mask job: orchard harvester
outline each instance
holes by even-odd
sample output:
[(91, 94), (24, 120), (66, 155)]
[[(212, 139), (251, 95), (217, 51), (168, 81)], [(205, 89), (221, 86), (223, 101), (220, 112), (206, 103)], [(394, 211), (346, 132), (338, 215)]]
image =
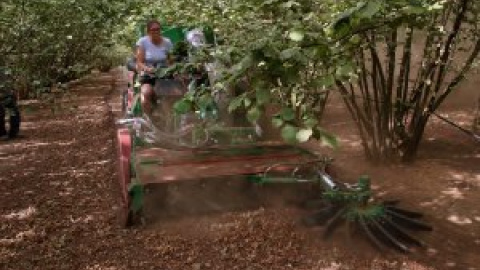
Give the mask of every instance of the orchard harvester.
[[(193, 97), (213, 80), (215, 70), (211, 64), (199, 69), (171, 76), (173, 68), (160, 69), (156, 72), (157, 80), (156, 87), (161, 87), (166, 94), (158, 98), (154, 112), (148, 116), (142, 113), (139, 85), (136, 81), (136, 74), (134, 70), (129, 71), (130, 85), (123, 95), (125, 117), (118, 121), (120, 127), (117, 132), (118, 145), (120, 161), (120, 183), (126, 216), (125, 224), (129, 226), (141, 221), (145, 187), (150, 185), (209, 178), (242, 175), (254, 185), (311, 182), (318, 192), (317, 209), (304, 219), (306, 224), (326, 226), (325, 236), (329, 235), (343, 223), (354, 225), (349, 227), (356, 228), (378, 247), (389, 246), (403, 252), (411, 251), (411, 246), (423, 246), (422, 242), (411, 236), (409, 231), (415, 230), (428, 231), (433, 228), (419, 220), (422, 214), (398, 208), (395, 201), (376, 202), (372, 197), (369, 178), (361, 177), (355, 185), (334, 180), (329, 171), (331, 159), (317, 155), (299, 146), (287, 144), (280, 140), (269, 140), (261, 136), (258, 126), (231, 116), (223, 109), (228, 96), (219, 95), (205, 101), (202, 106), (187, 114), (176, 114), (172, 108), (179, 106), (177, 101), (186, 97)], [(164, 30), (164, 35), (171, 38), (174, 43), (190, 46), (184, 39), (185, 28), (171, 27)], [(183, 57), (184, 67), (189, 65), (188, 58)]]

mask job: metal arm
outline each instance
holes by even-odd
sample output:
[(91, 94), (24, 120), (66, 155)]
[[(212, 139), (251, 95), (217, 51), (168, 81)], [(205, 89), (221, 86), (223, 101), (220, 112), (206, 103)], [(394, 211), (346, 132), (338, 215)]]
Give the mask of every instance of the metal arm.
[(198, 148), (198, 145), (194, 145), (186, 143), (180, 143), (179, 140), (187, 135), (192, 132), (196, 128), (195, 124), (184, 125), (180, 131), (175, 133), (170, 133), (164, 132), (157, 128), (146, 114), (141, 117), (134, 117), (121, 119), (117, 121), (117, 124), (126, 126), (130, 128), (135, 132), (135, 136), (146, 141), (147, 143), (160, 145), (168, 149), (177, 150), (182, 150), (193, 149)]

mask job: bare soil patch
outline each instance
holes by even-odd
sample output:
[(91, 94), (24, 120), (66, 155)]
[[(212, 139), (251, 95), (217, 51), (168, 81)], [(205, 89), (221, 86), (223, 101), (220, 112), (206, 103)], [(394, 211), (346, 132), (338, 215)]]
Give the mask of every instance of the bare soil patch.
[[(297, 207), (297, 192), (304, 192), (302, 187), (293, 192), (270, 190), (267, 200), (243, 192), (241, 181), (198, 182), (169, 188), (169, 197), (179, 203), (151, 209), (165, 212), (152, 212), (148, 226), (129, 229), (119, 226), (118, 215), (121, 202), (117, 171), (114, 121), (120, 110), (119, 93), (125, 85), (121, 69), (108, 73), (94, 74), (72, 85), (71, 106), (53, 114), (49, 108), (33, 103), (25, 114), (22, 139), (0, 142), (0, 229), (0, 269), (183, 269), (466, 269), (478, 269), (480, 264), (480, 211), (478, 207), (480, 203), (480, 147), (475, 141), (440, 121), (434, 120), (428, 128), (418, 162), (412, 165), (397, 165), (379, 166), (369, 163), (364, 159), (358, 138), (340, 101), (329, 105), (325, 125), (340, 136), (342, 147), (336, 152), (311, 143), (311, 149), (335, 157), (336, 176), (347, 182), (355, 182), (359, 175), (367, 174), (371, 176), (377, 195), (385, 198), (402, 200), (402, 205), (426, 213), (426, 221), (434, 225), (434, 231), (417, 235), (429, 245), (427, 249), (404, 255), (388, 251), (381, 253), (372, 248), (365, 240), (357, 237), (349, 238), (340, 230), (329, 240), (321, 239), (323, 228), (306, 228), (298, 221), (306, 213)], [(471, 122), (474, 100), (471, 107), (448, 106), (442, 113), (467, 127)]]

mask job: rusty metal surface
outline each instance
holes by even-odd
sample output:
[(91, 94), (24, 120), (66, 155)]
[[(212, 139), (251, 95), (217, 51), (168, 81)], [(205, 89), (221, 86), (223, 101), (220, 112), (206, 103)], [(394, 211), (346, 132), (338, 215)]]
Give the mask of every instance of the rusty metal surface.
[(211, 149), (207, 151), (173, 151), (160, 148), (151, 148), (137, 151), (136, 166), (137, 175), (142, 184), (161, 183), (175, 181), (191, 180), (205, 178), (224, 176), (254, 174), (263, 172), (269, 167), (278, 163), (295, 163), (312, 160), (318, 157), (298, 147), (287, 145), (267, 145), (253, 145), (248, 147)]
[(119, 159), (118, 166), (119, 164), (119, 177), (120, 185), (122, 193), (122, 197), (124, 205), (128, 205), (128, 187), (130, 183), (131, 179), (130, 170), (131, 144), (131, 137), (128, 129), (124, 128), (117, 130), (118, 155)]

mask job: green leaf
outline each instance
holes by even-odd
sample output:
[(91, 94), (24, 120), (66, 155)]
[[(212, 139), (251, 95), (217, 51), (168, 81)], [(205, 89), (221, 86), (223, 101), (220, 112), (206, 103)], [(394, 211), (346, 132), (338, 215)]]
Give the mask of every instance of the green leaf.
[(250, 55), (246, 55), (241, 61), (234, 65), (231, 69), (231, 73), (235, 76), (241, 74), (243, 74), (243, 72), (252, 66), (254, 62), (253, 59), (254, 58)]
[(130, 184), (128, 189), (129, 191), (129, 196), (131, 197), (131, 201), (130, 210), (134, 212), (138, 212), (143, 206), (143, 202), (144, 192), (143, 186), (134, 179), (133, 180), (131, 184)]
[(249, 98), (245, 97), (243, 100), (244, 105), (247, 109), (252, 103), (252, 102)]
[(318, 79), (317, 82), (320, 87), (328, 88), (334, 85), (335, 83), (335, 79), (333, 75), (331, 74), (329, 74), (325, 76)]
[(215, 102), (212, 97), (208, 94), (204, 94), (198, 98), (197, 105), (202, 109), (206, 109), (214, 105), (214, 101)]
[(445, 4), (445, 2), (437, 2), (432, 5), (428, 7), (428, 10), (440, 10), (444, 8)]
[(190, 101), (183, 99), (182, 99), (178, 101), (174, 104), (174, 111), (178, 114), (184, 114), (190, 111), (192, 106), (192, 104)]
[(248, 110), (247, 115), (247, 119), (252, 123), (257, 121), (261, 115), (261, 110), (257, 107), (255, 106)]
[(294, 126), (290, 125), (286, 125), (282, 128), (281, 133), (281, 135), (284, 140), (290, 143), (294, 143), (297, 142), (296, 136), (297, 134), (298, 128)]
[(300, 48), (298, 47), (294, 47), (286, 49), (281, 52), (280, 53), (280, 59), (284, 61), (293, 58), (297, 58), (300, 52)]
[(262, 87), (263, 88), (258, 88), (256, 91), (256, 98), (257, 104), (262, 105), (267, 103), (270, 101), (270, 97), (271, 98), (269, 89)]
[(312, 128), (318, 124), (318, 120), (314, 118), (308, 118), (304, 120), (303, 123), (306, 127), (311, 128)]
[(370, 18), (374, 16), (381, 8), (381, 3), (378, 1), (369, 1), (366, 5), (361, 8), (359, 12), (359, 16), (365, 18)]
[(228, 111), (231, 112), (235, 111), (237, 108), (241, 106), (245, 97), (242, 95), (237, 97), (236, 97), (232, 100), (231, 100), (229, 105), (228, 107)]
[(284, 123), (284, 122), (280, 116), (274, 116), (272, 119), (272, 123), (274, 127), (278, 128), (282, 126)]
[(285, 109), (284, 107), (280, 113), (280, 115), (284, 121), (291, 121), (295, 119), (295, 111), (291, 108), (286, 107)]
[(291, 8), (293, 6), (300, 6), (300, 4), (298, 2), (294, 1), (289, 1), (281, 5), (286, 8)]
[(289, 37), (292, 41), (299, 42), (303, 40), (304, 38), (304, 33), (300, 31), (296, 30), (289, 32)]
[(322, 145), (328, 146), (332, 148), (337, 149), (339, 145), (337, 138), (333, 135), (327, 132), (323, 131), (320, 132), (321, 136), (321, 141)]
[(354, 71), (353, 65), (350, 63), (344, 63), (344, 64), (339, 66), (336, 71), (336, 75), (340, 77), (349, 77)]
[(309, 140), (313, 133), (313, 131), (310, 127), (309, 129), (303, 129), (299, 130), (296, 134), (296, 139), (300, 142), (305, 142)]
[(412, 15), (423, 15), (421, 14), (425, 13), (426, 9), (420, 6), (407, 6), (409, 7), (405, 7), (404, 10), (407, 14)]

